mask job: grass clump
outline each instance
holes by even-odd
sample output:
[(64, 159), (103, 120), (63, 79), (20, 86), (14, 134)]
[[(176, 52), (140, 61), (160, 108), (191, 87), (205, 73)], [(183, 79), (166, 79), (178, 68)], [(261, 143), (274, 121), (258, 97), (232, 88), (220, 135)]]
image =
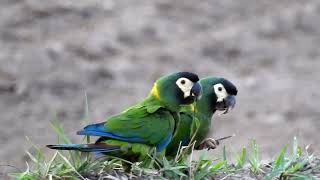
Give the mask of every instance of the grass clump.
[(256, 174), (258, 174), (264, 171), (260, 168), (261, 166), (259, 158), (258, 147), (258, 146), (256, 142), (256, 140), (252, 140), (251, 142), (251, 146), (253, 153), (252, 152), (250, 159), (249, 157), (249, 162), (251, 166), (251, 171)]
[[(79, 152), (73, 151), (68, 151), (67, 153), (56, 151), (52, 157), (48, 160), (42, 150), (34, 144), (27, 138), (27, 140), (35, 151), (35, 153), (26, 152), (32, 163), (32, 169), (27, 162), (27, 171), (20, 173), (14, 173), (10, 175), (16, 178), (24, 180), (43, 179), (62, 179), (60, 178), (77, 179), (74, 177), (78, 177), (80, 179), (85, 179), (81, 174), (90, 171), (94, 171), (98, 170), (103, 163), (102, 159), (93, 160), (92, 156), (86, 156), (84, 159)], [(66, 135), (61, 125), (57, 120), (52, 125), (53, 129), (58, 137), (58, 142), (62, 142), (68, 144), (72, 143)]]
[(309, 166), (311, 162), (315, 160), (315, 158), (313, 155), (309, 155), (308, 153), (304, 154), (302, 149), (298, 144), (297, 138), (295, 137), (293, 141), (292, 153), (287, 156), (286, 157), (287, 151), (287, 146), (283, 147), (280, 153), (274, 161), (270, 165), (271, 169), (272, 169), (270, 173), (264, 178), (268, 180), (274, 179), (278, 177), (281, 179), (312, 179), (314, 178), (308, 170), (312, 169), (313, 168)]
[[(192, 179), (197, 180), (217, 178), (218, 179), (239, 179), (248, 177), (268, 180), (277, 179), (315, 179), (320, 178), (320, 160), (309, 154), (307, 150), (299, 146), (296, 138), (294, 138), (291, 153), (288, 152), (287, 146), (284, 146), (279, 154), (273, 161), (268, 164), (261, 163), (258, 145), (256, 141), (252, 140), (249, 148), (245, 147), (238, 153), (235, 154), (235, 162), (228, 161), (231, 159), (227, 153), (227, 147), (223, 146), (223, 154), (215, 159), (209, 158), (206, 151), (202, 151), (198, 159), (192, 159), (193, 153), (194, 142), (185, 147), (180, 147), (179, 152), (175, 158), (169, 159), (163, 156), (158, 156), (154, 148), (148, 155), (148, 158), (141, 162), (137, 162), (133, 163), (120, 158), (108, 156), (96, 157), (91, 154), (84, 154), (74, 151), (56, 151), (51, 157), (47, 158), (42, 150), (27, 139), (35, 151), (34, 153), (26, 152), (32, 162), (31, 166), (27, 163), (26, 171), (9, 174), (14, 178), (23, 180), (46, 179), (79, 179), (83, 180), (90, 179), (178, 179)], [(70, 140), (66, 135), (60, 123), (56, 121), (51, 125), (58, 138), (58, 143), (62, 143), (71, 144)], [(130, 172), (125, 171), (124, 164), (128, 164), (132, 167)], [(84, 138), (85, 143), (90, 143), (90, 138)]]

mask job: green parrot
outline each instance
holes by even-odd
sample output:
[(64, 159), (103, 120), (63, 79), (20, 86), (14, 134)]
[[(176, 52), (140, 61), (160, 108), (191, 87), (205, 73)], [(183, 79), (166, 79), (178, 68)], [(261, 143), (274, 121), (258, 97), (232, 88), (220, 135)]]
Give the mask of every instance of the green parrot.
[[(209, 77), (199, 80), (202, 87), (203, 94), (200, 100), (196, 102), (196, 104), (187, 106), (180, 111), (180, 120), (176, 131), (172, 140), (166, 149), (166, 157), (175, 157), (181, 142), (181, 146), (187, 146), (190, 142), (193, 136), (195, 141), (195, 149), (199, 150), (204, 148), (213, 149), (217, 146), (219, 142), (211, 138), (207, 138), (210, 131), (211, 123), (211, 119), (213, 115), (216, 111), (223, 111), (224, 114), (228, 113), (230, 109), (234, 108), (236, 101), (235, 97), (237, 94), (237, 88), (229, 81), (223, 78), (215, 77)], [(198, 127), (197, 132), (196, 127)], [(198, 125), (195, 123), (198, 122)]]
[(110, 117), (104, 122), (96, 124), (88, 125), (84, 129), (77, 132), (78, 135), (95, 136), (101, 137), (93, 144), (73, 144), (51, 145), (47, 145), (48, 148), (60, 150), (75, 150), (85, 152), (92, 152), (106, 154), (113, 153), (128, 154), (129, 156), (132, 154), (144, 152), (149, 148), (154, 148), (155, 146), (157, 152), (162, 152), (170, 142), (174, 133), (176, 126), (176, 124), (179, 120), (179, 112), (182, 105), (191, 104), (201, 96), (202, 89), (197, 75), (189, 72), (180, 72), (162, 77), (156, 81), (148, 97), (141, 102), (129, 108), (117, 115)]

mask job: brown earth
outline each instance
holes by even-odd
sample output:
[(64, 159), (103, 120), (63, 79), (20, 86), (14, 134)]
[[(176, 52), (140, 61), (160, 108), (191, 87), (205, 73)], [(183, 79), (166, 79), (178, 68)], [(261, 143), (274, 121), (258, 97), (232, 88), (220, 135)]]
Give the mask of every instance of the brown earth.
[(31, 147), (26, 143), (25, 136), (48, 152), (44, 145), (56, 142), (56, 137), (49, 124), (57, 116), (63, 124), (67, 133), (74, 142), (80, 142), (82, 138), (76, 136), (75, 132), (84, 126), (85, 108), (85, 91), (88, 95), (90, 120), (98, 122), (111, 115), (117, 113), (140, 100), (148, 94), (154, 80), (164, 74), (184, 70), (196, 72), (202, 77), (212, 75), (228, 78), (237, 85), (239, 91), (237, 106), (232, 112), (225, 116), (215, 116), (212, 137), (219, 137), (235, 133), (237, 136), (224, 142), (235, 150), (247, 145), (250, 139), (257, 139), (264, 159), (272, 158), (283, 145), (291, 142), (295, 135), (303, 145), (312, 144), (314, 152), (319, 153), (320, 143), (319, 133), (320, 127), (320, 70), (320, 0), (271, 0), (265, 1), (245, 0), (175, 1), (165, 0), (147, 1), (111, 0), (105, 1), (93, 0), (89, 1), (65, 0), (46, 1), (38, 0), (1, 0), (0, 8), (0, 165), (9, 164), (25, 169), (25, 151)]

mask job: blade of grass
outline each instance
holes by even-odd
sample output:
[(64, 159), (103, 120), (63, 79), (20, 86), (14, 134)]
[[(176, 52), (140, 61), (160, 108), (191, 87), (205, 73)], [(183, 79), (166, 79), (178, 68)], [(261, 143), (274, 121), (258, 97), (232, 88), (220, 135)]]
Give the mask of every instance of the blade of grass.
[(81, 179), (85, 180), (87, 179), (83, 177), (76, 169), (65, 156), (64, 156), (58, 151), (57, 150), (58, 155), (65, 161), (68, 166), (69, 164), (70, 169), (71, 167), (72, 169)]
[(245, 147), (243, 147), (241, 153), (241, 155), (238, 155), (237, 153), (237, 162), (236, 166), (238, 169), (242, 169), (244, 167), (247, 157), (247, 152)]
[(283, 148), (282, 149), (279, 155), (274, 164), (275, 164), (275, 167), (273, 168), (284, 168), (285, 160), (285, 155), (287, 151), (287, 146), (286, 146)]
[(249, 162), (251, 166), (251, 170), (256, 174), (260, 172), (264, 172), (260, 169), (259, 158), (258, 147), (255, 139), (254, 138), (251, 142), (251, 148), (253, 152), (253, 154), (249, 160)]
[[(89, 109), (88, 98), (86, 90), (85, 92), (85, 124), (88, 125), (90, 124), (90, 120)], [(85, 136), (86, 138), (86, 142), (89, 143), (90, 143), (90, 136)]]
[(227, 169), (228, 168), (228, 164), (227, 155), (226, 147), (224, 144), (223, 151), (223, 161), (225, 164), (224, 163), (224, 168)]
[[(90, 119), (89, 110), (89, 106), (87, 93), (85, 90), (85, 124), (88, 125), (90, 124)], [(89, 144), (90, 144), (91, 141), (90, 136), (85, 136), (86, 140), (86, 143)], [(86, 161), (89, 161), (90, 160), (90, 156), (89, 152), (86, 156)]]
[(49, 172), (52, 165), (52, 164), (56, 158), (58, 153), (56, 151), (55, 153), (49, 162), (47, 168), (46, 169), (45, 176), (47, 176)]
[[(64, 131), (64, 130), (61, 123), (56, 119), (51, 125), (53, 129), (58, 137), (58, 142), (59, 144), (59, 139), (62, 139), (64, 144), (72, 144), (70, 139), (69, 139)], [(81, 154), (78, 152), (76, 152), (68, 151), (69, 155), (70, 155), (72, 164), (76, 167), (82, 166), (81, 165)]]
[(59, 140), (61, 139), (63, 143), (67, 144), (71, 144), (71, 140), (69, 139), (64, 131), (64, 130), (61, 124), (58, 120), (57, 117), (56, 118), (51, 124), (52, 129), (53, 129), (58, 137), (58, 143), (60, 143)]

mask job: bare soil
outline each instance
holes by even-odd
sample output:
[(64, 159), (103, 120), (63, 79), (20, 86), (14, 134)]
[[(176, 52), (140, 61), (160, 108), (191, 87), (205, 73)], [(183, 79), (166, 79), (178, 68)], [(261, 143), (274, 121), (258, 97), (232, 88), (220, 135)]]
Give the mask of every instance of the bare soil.
[(140, 100), (147, 95), (155, 79), (167, 73), (183, 70), (193, 71), (202, 76), (222, 76), (234, 82), (239, 90), (237, 107), (227, 115), (214, 117), (212, 136), (216, 138), (236, 133), (236, 137), (222, 142), (236, 151), (249, 143), (250, 139), (256, 138), (264, 159), (272, 158), (284, 144), (292, 142), (293, 136), (297, 136), (302, 145), (312, 144), (311, 148), (319, 155), (320, 141), (319, 135), (320, 125), (320, 50), (320, 0), (270, 0), (266, 1), (246, 0), (209, 0), (199, 1), (189, 0), (179, 1), (163, 0), (147, 1), (113, 0), (101, 1), (57, 0), (53, 1), (33, 0), (1, 0), (0, 6), (0, 164), (10, 164), (24, 170), (26, 158), (25, 151), (31, 148), (25, 141), (25, 135), (49, 153), (44, 144), (56, 142), (56, 137), (49, 123), (57, 118), (62, 122), (68, 135), (76, 142), (83, 140), (74, 133), (85, 125), (85, 92), (88, 98), (90, 121), (99, 122)]

